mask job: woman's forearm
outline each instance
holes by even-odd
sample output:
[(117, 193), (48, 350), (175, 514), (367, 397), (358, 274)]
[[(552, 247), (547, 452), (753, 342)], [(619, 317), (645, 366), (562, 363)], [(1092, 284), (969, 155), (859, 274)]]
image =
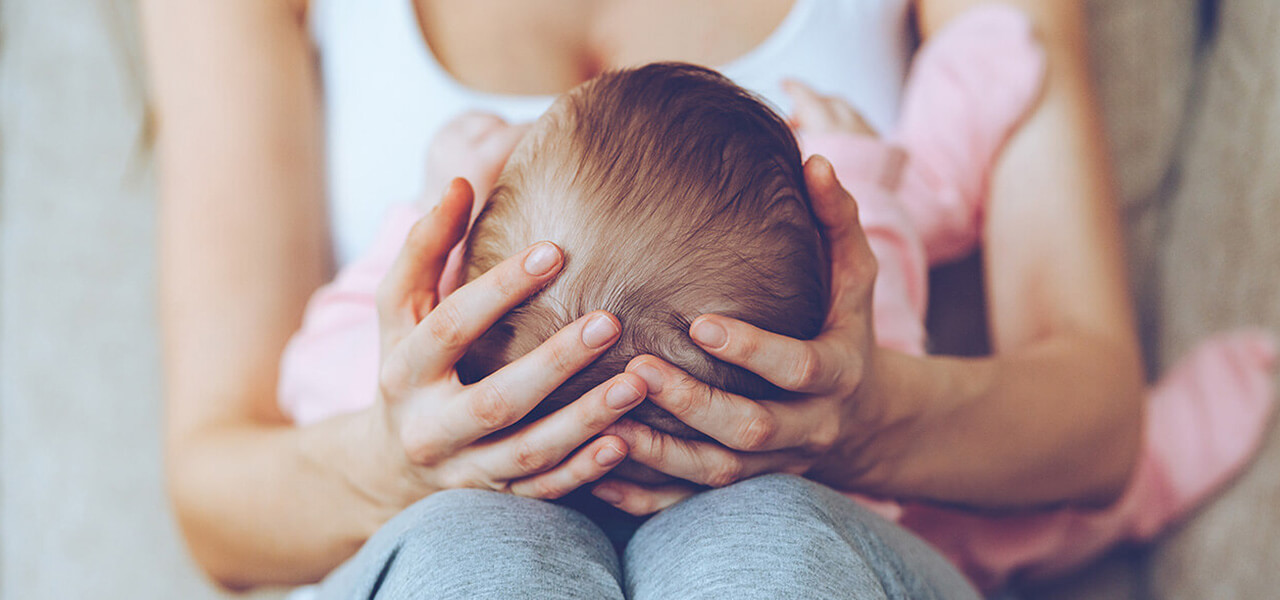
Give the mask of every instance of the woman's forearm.
[(866, 464), (857, 457), (858, 447), (838, 448), (816, 473), (830, 484), (873, 491), (888, 496), (926, 499), (986, 508), (1016, 508), (1068, 502), (1096, 505), (1112, 501), (1124, 487), (1138, 451), (1141, 427), (1139, 357), (1100, 340), (1063, 336), (1029, 346), (1020, 352), (989, 358), (916, 357), (880, 350), (871, 382), (876, 397), (892, 398), (897, 426), (888, 428), (876, 443), (887, 458), (864, 474), (840, 470), (839, 465)]
[[(1125, 269), (1119, 217), (1102, 124), (1089, 71), (1085, 13), (1081, 4), (1010, 0), (1031, 15), (1047, 59), (1045, 86), (1038, 103), (1005, 147), (991, 176), (984, 230), (986, 288), (993, 357), (977, 359), (918, 358), (883, 352), (873, 366), (872, 397), (890, 407), (897, 424), (882, 435), (889, 457), (860, 479), (882, 493), (987, 507), (1021, 507), (1069, 502), (1104, 503), (1120, 493), (1137, 458), (1142, 426), (1142, 369)], [(920, 0), (920, 15), (926, 39), (957, 15), (981, 0)]]
[(369, 490), (386, 488), (366, 479), (386, 470), (374, 468), (384, 450), (372, 446), (370, 440), (380, 439), (366, 431), (375, 424), (369, 412), (338, 417), (307, 427), (240, 424), (210, 427), (171, 443), (166, 466), (170, 497), (192, 553), (202, 568), (221, 585), (235, 589), (271, 584), (315, 582), (353, 552), (409, 498), (375, 497)]
[(196, 559), (209, 574), (227, 587), (314, 580), (355, 549), (377, 520), (349, 478), (361, 472), (360, 447), (348, 441), (358, 421), (354, 416), (299, 430), (287, 427), (275, 402), (280, 352), (301, 321), (306, 299), (329, 278), (329, 249), (323, 199), (321, 105), (314, 53), (306, 29), (305, 3), (296, 0), (142, 1), (140, 15), (147, 62), (158, 157), (160, 310), (165, 340), (166, 464), (171, 501)]

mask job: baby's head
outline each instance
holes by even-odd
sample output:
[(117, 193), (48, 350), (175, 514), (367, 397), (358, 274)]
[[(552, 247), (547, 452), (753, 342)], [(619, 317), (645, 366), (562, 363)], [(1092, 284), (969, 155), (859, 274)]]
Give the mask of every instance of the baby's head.
[[(565, 266), (554, 282), (503, 318), (473, 346), (458, 366), (464, 381), (476, 381), (533, 349), (559, 329), (593, 309), (616, 314), (623, 327), (617, 344), (551, 394), (535, 413), (542, 414), (569, 402), (621, 371), (635, 355), (654, 354), (713, 386), (752, 398), (779, 398), (781, 391), (753, 373), (718, 360), (701, 350), (687, 335), (691, 321), (705, 313), (722, 314), (786, 336), (807, 339), (816, 336), (825, 318), (828, 299), (828, 261), (804, 182), (800, 151), (786, 122), (749, 93), (713, 71), (689, 65), (665, 63), (601, 75), (565, 95), (538, 122), (514, 152), (468, 238), (464, 279), (469, 281), (533, 242), (551, 239), (565, 251)], [(696, 433), (647, 401), (629, 415), (669, 433), (691, 437)]]

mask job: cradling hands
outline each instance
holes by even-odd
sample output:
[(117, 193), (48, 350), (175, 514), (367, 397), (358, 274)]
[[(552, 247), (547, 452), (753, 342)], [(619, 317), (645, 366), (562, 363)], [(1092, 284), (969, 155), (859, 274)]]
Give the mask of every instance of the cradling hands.
[(555, 278), (565, 263), (562, 251), (550, 242), (538, 242), (442, 299), (436, 290), (448, 254), (467, 231), (474, 192), (464, 179), (453, 180), (439, 205), (413, 227), (404, 248), (377, 291), (381, 352), (378, 398), (370, 412), (371, 436), (381, 449), (378, 470), (384, 474), (367, 493), (392, 508), (401, 508), (436, 491), (453, 488), (482, 488), (539, 498), (557, 498), (602, 476), (622, 461), (630, 448), (619, 436), (599, 434), (646, 397), (645, 381), (632, 373), (619, 373), (566, 406), (530, 424), (512, 428), (558, 386), (609, 348), (618, 338), (620, 327), (615, 316), (601, 311), (586, 314), (559, 331), (534, 350), (473, 385), (462, 385), (453, 365), (477, 338), (509, 311)]
[(878, 266), (858, 221), (856, 202), (841, 185), (826, 158), (812, 157), (805, 165), (806, 182), (831, 255), (831, 309), (821, 332), (813, 341), (780, 336), (728, 317), (704, 314), (692, 322), (688, 334), (704, 350), (719, 359), (746, 368), (795, 396), (786, 400), (753, 400), (711, 387), (655, 356), (637, 356), (625, 370), (645, 380), (649, 400), (715, 441), (680, 439), (631, 420), (623, 420), (605, 431), (627, 441), (631, 460), (683, 481), (659, 485), (646, 485), (611, 477), (593, 487), (594, 495), (631, 514), (646, 514), (660, 510), (704, 488), (724, 486), (761, 473), (784, 472), (816, 476), (835, 471), (852, 484), (859, 474), (873, 474), (889, 457), (879, 456), (873, 447), (878, 433), (892, 429), (899, 420), (892, 407), (880, 404), (873, 391), (876, 355), (871, 322), (872, 291)]

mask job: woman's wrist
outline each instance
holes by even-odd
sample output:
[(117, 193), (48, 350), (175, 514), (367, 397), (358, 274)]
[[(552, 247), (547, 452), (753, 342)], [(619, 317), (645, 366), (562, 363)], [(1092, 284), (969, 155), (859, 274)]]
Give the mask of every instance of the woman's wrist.
[(1133, 462), (1135, 436), (1141, 428), (1127, 412), (1128, 397), (1120, 392), (1132, 386), (1117, 384), (1122, 360), (1095, 357), (1107, 353), (1098, 347), (1083, 349), (1059, 340), (1007, 357), (969, 358), (916, 356), (878, 350), (864, 389), (854, 398), (854, 406), (875, 407), (864, 411), (811, 474), (813, 478), (837, 488), (899, 499), (918, 499), (991, 508), (1035, 507), (1065, 503), (1101, 505), (1115, 498)]
[(811, 478), (836, 488), (875, 494), (892, 487), (916, 431), (924, 417), (922, 408), (896, 388), (896, 382), (901, 381), (908, 366), (903, 362), (914, 358), (874, 346), (865, 365), (866, 370), (859, 385), (846, 400), (842, 426), (838, 439), (808, 473)]
[(934, 452), (939, 446), (930, 441), (948, 437), (963, 417), (968, 399), (981, 396), (987, 370), (977, 363), (966, 363), (963, 371), (955, 369), (957, 360), (915, 356), (877, 347), (873, 351), (864, 380), (851, 399), (849, 424), (827, 456), (815, 466), (811, 476), (831, 486), (864, 493), (902, 498), (928, 496), (929, 477), (938, 464), (952, 459)]
[(413, 471), (403, 451), (388, 429), (384, 404), (380, 402), (361, 411), (341, 416), (305, 429), (302, 454), (307, 457), (315, 468), (334, 471), (352, 499), (354, 508), (353, 522), (357, 535), (370, 536), (388, 520), (416, 501), (432, 493), (420, 476)]

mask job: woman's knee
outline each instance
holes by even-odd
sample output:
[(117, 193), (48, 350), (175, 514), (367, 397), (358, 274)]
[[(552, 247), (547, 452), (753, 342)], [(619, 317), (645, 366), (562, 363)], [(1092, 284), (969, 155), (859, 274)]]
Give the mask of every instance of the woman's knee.
[(774, 474), (757, 477), (695, 495), (659, 513), (639, 528), (627, 552), (652, 543), (685, 545), (705, 543), (727, 547), (737, 544), (753, 545), (765, 533), (791, 529), (798, 524), (806, 524), (805, 528), (810, 535), (829, 528), (821, 496), (822, 486), (795, 475)]
[(612, 546), (599, 528), (581, 513), (552, 503), (485, 490), (460, 489), (439, 492), (416, 503), (388, 523), (402, 552), (409, 550), (416, 554), (448, 554), (433, 559), (456, 563), (462, 557), (473, 557), (482, 563), (493, 562), (485, 559), (501, 555), (506, 562), (516, 564), (535, 564), (564, 555), (580, 556), (584, 560), (613, 554)]
[(776, 473), (764, 475), (740, 481), (734, 484), (714, 491), (719, 498), (712, 497), (717, 502), (736, 506), (740, 504), (746, 506), (758, 505), (764, 500), (794, 505), (815, 506), (820, 503), (824, 495), (833, 493), (831, 489), (806, 478), (797, 475)]
[(580, 513), (550, 503), (482, 490), (452, 490), (439, 492), (412, 505), (383, 526), (348, 563), (326, 581), (324, 588), (342, 590), (336, 597), (495, 598), (527, 596), (530, 592), (571, 589), (570, 593), (556, 592), (558, 598), (621, 598), (621, 570), (612, 546), (602, 532)]
[(667, 509), (656, 518), (697, 522), (708, 520), (733, 523), (752, 522), (767, 529), (772, 521), (780, 520), (789, 521), (812, 518), (824, 513), (831, 499), (825, 496), (834, 493), (828, 488), (799, 476), (787, 474), (769, 474), (741, 481), (729, 486), (703, 492)]
[(746, 598), (794, 597), (803, 598), (970, 598), (968, 584), (941, 557), (918, 542), (909, 532), (886, 522), (832, 489), (794, 475), (767, 475), (699, 494), (658, 514), (638, 530), (624, 556), (624, 569), (633, 598), (662, 598), (683, 588), (700, 590), (693, 597), (727, 596)]

